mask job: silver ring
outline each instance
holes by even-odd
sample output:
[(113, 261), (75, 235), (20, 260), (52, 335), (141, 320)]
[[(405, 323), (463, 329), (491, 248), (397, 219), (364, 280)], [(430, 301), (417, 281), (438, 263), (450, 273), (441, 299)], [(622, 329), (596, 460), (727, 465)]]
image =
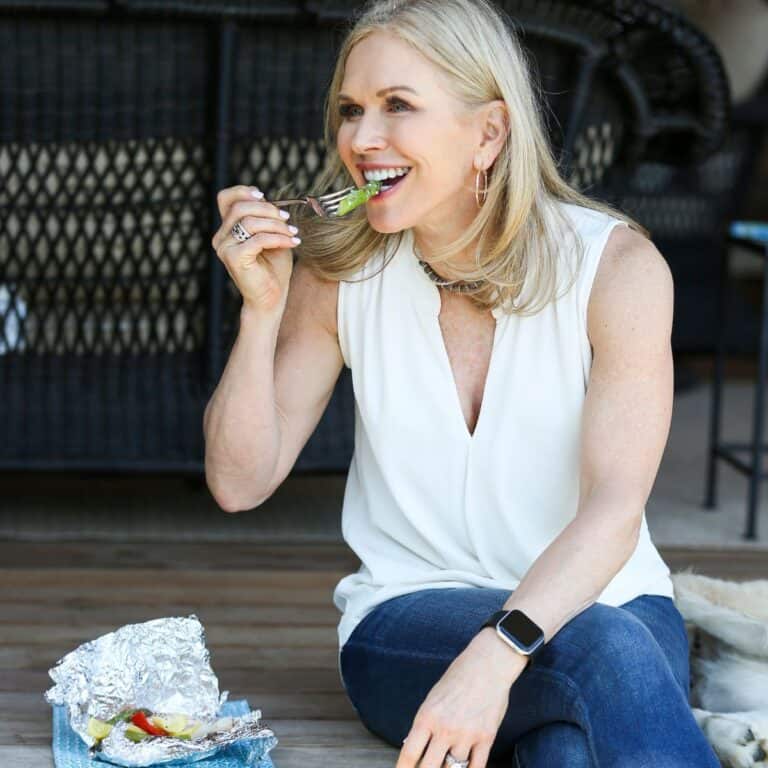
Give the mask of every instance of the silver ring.
[(462, 761), (455, 758), (450, 751), (446, 755), (445, 762), (450, 766), (454, 766), (457, 768), (468, 768), (470, 760)]
[(243, 226), (239, 220), (231, 229), (231, 233), (236, 240), (241, 243), (244, 242), (252, 236)]

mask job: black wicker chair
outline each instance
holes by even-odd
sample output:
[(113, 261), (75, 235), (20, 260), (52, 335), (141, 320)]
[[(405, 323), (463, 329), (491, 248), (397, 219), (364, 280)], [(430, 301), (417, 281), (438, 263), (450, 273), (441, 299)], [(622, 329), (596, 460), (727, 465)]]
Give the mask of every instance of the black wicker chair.
[[(0, 99), (0, 336), (1, 468), (202, 472), (203, 465), (202, 413), (236, 333), (238, 298), (210, 247), (210, 235), (218, 225), (215, 191), (233, 183), (257, 184), (270, 195), (289, 181), (298, 189), (310, 184), (323, 163), (321, 111), (341, 27), (359, 3), (340, 0), (249, 0), (207, 3), (196, 0), (115, 0), (111, 2), (0, 2)], [(499, 3), (512, 17), (533, 57), (550, 110), (547, 126), (567, 176), (591, 194), (611, 199), (641, 158), (689, 163), (708, 155), (722, 142), (729, 112), (726, 82), (715, 50), (681, 18), (648, 2), (596, 0), (590, 3), (505, 0)], [(319, 426), (298, 459), (296, 471), (345, 470), (353, 450), (353, 400), (350, 378), (345, 370)]]

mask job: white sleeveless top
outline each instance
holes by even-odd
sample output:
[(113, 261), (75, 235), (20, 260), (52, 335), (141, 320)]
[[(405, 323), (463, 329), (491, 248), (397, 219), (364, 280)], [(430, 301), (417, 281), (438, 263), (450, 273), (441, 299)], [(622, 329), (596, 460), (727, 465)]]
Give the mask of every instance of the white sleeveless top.
[[(519, 317), (495, 308), (496, 327), (481, 409), (473, 435), (468, 432), (438, 320), (441, 303), (438, 289), (422, 270), (413, 251), (413, 231), (406, 231), (399, 250), (379, 275), (361, 282), (338, 283), (338, 337), (345, 364), (351, 369), (355, 398), (355, 446), (346, 484), (342, 515), (342, 536), (363, 563), (358, 571), (342, 578), (333, 592), (334, 603), (343, 614), (338, 627), (339, 652), (357, 624), (377, 605), (390, 598), (420, 589), (469, 586), (514, 589), (535, 560), (576, 514), (578, 505), (580, 422), (592, 358), (587, 332), (587, 305), (598, 263), (612, 227), (623, 222), (600, 212), (566, 203), (557, 203), (574, 224), (586, 248), (582, 269), (569, 292), (531, 317)], [(644, 514), (638, 544), (632, 556), (601, 593), (597, 602), (618, 606), (644, 593), (674, 596), (669, 570), (650, 538)], [(570, 260), (577, 252), (575, 240), (562, 236), (559, 258)], [(380, 270), (383, 261), (377, 256), (349, 280), (356, 280)], [(560, 279), (558, 295), (572, 276), (572, 260)]]

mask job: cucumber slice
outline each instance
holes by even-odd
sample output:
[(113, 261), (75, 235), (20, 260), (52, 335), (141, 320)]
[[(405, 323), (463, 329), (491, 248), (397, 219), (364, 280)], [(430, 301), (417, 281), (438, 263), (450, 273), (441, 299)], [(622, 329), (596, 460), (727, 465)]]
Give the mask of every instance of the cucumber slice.
[(186, 729), (188, 720), (187, 716), (183, 714), (176, 714), (167, 716), (154, 716), (149, 718), (150, 722), (166, 730), (171, 736), (175, 736), (182, 732)]
[(113, 725), (90, 716), (87, 727), (87, 733), (95, 739), (99, 741), (106, 737), (111, 732)]
[(367, 202), (370, 198), (379, 193), (382, 185), (382, 181), (372, 181), (365, 184), (364, 186), (354, 190), (344, 197), (341, 201), (337, 212), (337, 216), (343, 216), (355, 208)]
[(132, 723), (129, 723), (125, 731), (125, 736), (130, 740), (136, 742), (142, 741), (151, 735)]

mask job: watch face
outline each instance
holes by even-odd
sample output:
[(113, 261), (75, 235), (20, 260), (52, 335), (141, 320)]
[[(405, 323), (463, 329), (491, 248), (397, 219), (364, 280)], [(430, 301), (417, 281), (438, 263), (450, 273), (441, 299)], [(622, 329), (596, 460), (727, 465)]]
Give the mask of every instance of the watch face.
[(523, 650), (528, 651), (534, 650), (539, 645), (543, 642), (543, 634), (538, 626), (528, 618), (525, 614), (518, 610), (512, 610), (506, 617), (499, 622), (498, 626), (504, 634), (514, 641), (516, 645), (521, 645)]

